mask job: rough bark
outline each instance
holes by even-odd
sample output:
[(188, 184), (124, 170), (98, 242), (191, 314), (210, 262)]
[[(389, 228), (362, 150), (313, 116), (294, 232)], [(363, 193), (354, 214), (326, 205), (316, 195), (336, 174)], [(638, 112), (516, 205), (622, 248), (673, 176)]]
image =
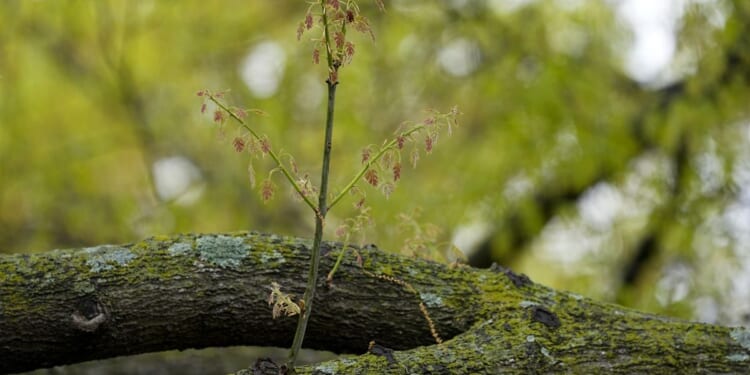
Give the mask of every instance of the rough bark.
[[(631, 373), (744, 373), (750, 371), (750, 330), (687, 322), (645, 314), (534, 284), (526, 277), (498, 267), (486, 270), (450, 266), (385, 253), (370, 245), (349, 254), (330, 287), (321, 276), (305, 346), (344, 353), (365, 353), (371, 340), (378, 344), (370, 353), (296, 369), (300, 373)], [(297, 317), (272, 320), (267, 300), (271, 281), (280, 283), (284, 292), (302, 295), (311, 241), (253, 233), (160, 236), (129, 245), (113, 245), (0, 257), (0, 372), (7, 373), (123, 355), (164, 350), (236, 345), (289, 346)], [(322, 269), (330, 269), (341, 244), (325, 243)], [(444, 343), (436, 345), (426, 318), (419, 309), (422, 302)]]

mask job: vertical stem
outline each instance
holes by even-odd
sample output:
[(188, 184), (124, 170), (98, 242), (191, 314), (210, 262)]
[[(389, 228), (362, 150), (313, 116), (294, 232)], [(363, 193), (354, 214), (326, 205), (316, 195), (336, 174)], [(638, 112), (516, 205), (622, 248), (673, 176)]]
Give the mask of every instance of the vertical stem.
[(315, 217), (315, 231), (309, 271), (306, 290), (303, 297), (304, 303), (304, 310), (299, 319), (287, 365), (292, 371), (298, 355), (301, 348), (312, 309), (318, 275), (321, 252), (321, 246), (324, 222), (327, 212), (327, 195), (332, 137), (336, 87), (338, 82), (333, 82), (329, 79), (327, 82), (328, 88), (328, 101), (324, 147), (323, 154), (323, 163), (321, 173), (321, 181), (320, 185), (318, 210)]

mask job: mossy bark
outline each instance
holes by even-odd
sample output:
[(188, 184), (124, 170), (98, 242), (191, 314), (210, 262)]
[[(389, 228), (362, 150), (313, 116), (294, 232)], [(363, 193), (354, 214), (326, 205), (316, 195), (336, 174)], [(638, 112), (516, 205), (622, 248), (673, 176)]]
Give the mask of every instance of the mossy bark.
[[(745, 373), (750, 371), (750, 330), (687, 322), (645, 314), (544, 287), (502, 268), (483, 270), (455, 267), (385, 253), (370, 245), (346, 257), (331, 286), (321, 276), (305, 347), (344, 353), (365, 353), (371, 340), (379, 344), (372, 353), (298, 368), (297, 373), (629, 373)], [(296, 318), (272, 319), (267, 299), (271, 282), (279, 282), (283, 291), (302, 296), (311, 241), (253, 233), (160, 236), (133, 244), (53, 251), (41, 254), (0, 256), (0, 372), (4, 373), (152, 351), (234, 345), (290, 346)], [(342, 246), (325, 242), (321, 267), (329, 270)], [(445, 342), (436, 346), (426, 318), (420, 310), (421, 301)]]

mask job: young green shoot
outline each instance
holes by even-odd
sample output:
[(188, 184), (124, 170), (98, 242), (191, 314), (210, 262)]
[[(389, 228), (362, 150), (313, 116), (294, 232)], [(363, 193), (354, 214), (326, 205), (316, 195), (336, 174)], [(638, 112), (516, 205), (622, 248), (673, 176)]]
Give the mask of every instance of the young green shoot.
[[(208, 101), (216, 106), (213, 118), (221, 127), (229, 117), (238, 123), (241, 129), (247, 133), (232, 140), (232, 146), (238, 153), (248, 149), (252, 157), (248, 169), (252, 188), (255, 186), (255, 172), (252, 162), (253, 158), (271, 157), (274, 166), (259, 187), (264, 202), (273, 197), (276, 187), (272, 179), (274, 173), (279, 172), (314, 215), (315, 227), (305, 292), (302, 298), (295, 302), (291, 295), (282, 292), (280, 284), (272, 283), (268, 303), (273, 306), (273, 318), (300, 315), (286, 366), (287, 371), (294, 371), (294, 366), (303, 342), (313, 307), (318, 278), (324, 229), (327, 214), (348, 195), (361, 195), (355, 206), (360, 212), (355, 218), (345, 220), (345, 224), (338, 229), (336, 235), (344, 239), (345, 244), (326, 280), (330, 285), (354, 234), (364, 235), (365, 228), (371, 223), (370, 208), (365, 205), (364, 193), (360, 186), (366, 184), (378, 189), (388, 197), (401, 177), (402, 169), (402, 152), (407, 145), (411, 145), (410, 160), (415, 167), (421, 151), (430, 154), (442, 130), (447, 128), (449, 135), (459, 112), (455, 107), (446, 113), (430, 111), (428, 117), (417, 123), (405, 122), (396, 131), (393, 139), (384, 141), (380, 147), (369, 145), (362, 152), (362, 165), (347, 184), (335, 194), (329, 194), (329, 181), (336, 96), (340, 69), (351, 62), (355, 51), (355, 44), (347, 39), (347, 27), (375, 38), (366, 17), (362, 16), (355, 0), (317, 0), (310, 3), (304, 18), (297, 30), (297, 38), (315, 27), (319, 27), (321, 35), (314, 39), (313, 62), (319, 64), (321, 50), (325, 52), (327, 96), (326, 117), (324, 125), (321, 176), (318, 188), (313, 187), (307, 175), (300, 175), (292, 155), (275, 152), (267, 136), (259, 133), (244, 120), (249, 113), (264, 115), (262, 111), (254, 109), (245, 110), (227, 105), (222, 100), (225, 93), (200, 90), (198, 96), (205, 98), (200, 111), (206, 112)], [(409, 291), (418, 295), (413, 287), (394, 277), (379, 275), (363, 270), (367, 275), (403, 286)], [(437, 342), (441, 341), (424, 305), (420, 301), (420, 309), (428, 322), (430, 330)], [(375, 0), (380, 9), (384, 10), (382, 0)]]

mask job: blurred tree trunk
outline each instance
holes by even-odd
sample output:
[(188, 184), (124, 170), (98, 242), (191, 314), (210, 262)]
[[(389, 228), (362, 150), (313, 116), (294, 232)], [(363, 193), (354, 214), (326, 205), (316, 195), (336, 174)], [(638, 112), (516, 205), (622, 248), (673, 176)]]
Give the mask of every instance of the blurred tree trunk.
[[(370, 353), (296, 369), (301, 373), (598, 373), (741, 373), (750, 371), (750, 330), (687, 322), (645, 314), (534, 284), (525, 276), (500, 267), (485, 270), (449, 266), (385, 253), (370, 245), (349, 253), (331, 285), (322, 280), (305, 347), (346, 353)], [(283, 292), (302, 295), (310, 241), (255, 233), (160, 236), (129, 245), (113, 245), (0, 257), (0, 373), (13, 372), (145, 352), (230, 345), (289, 346), (296, 317), (272, 318), (268, 300), (271, 282), (279, 283)], [(323, 269), (330, 269), (342, 246), (335, 243), (325, 244)], [(445, 342), (436, 346), (430, 323)], [(262, 367), (274, 373), (273, 365), (266, 363)], [(239, 373), (254, 373), (250, 368)]]

